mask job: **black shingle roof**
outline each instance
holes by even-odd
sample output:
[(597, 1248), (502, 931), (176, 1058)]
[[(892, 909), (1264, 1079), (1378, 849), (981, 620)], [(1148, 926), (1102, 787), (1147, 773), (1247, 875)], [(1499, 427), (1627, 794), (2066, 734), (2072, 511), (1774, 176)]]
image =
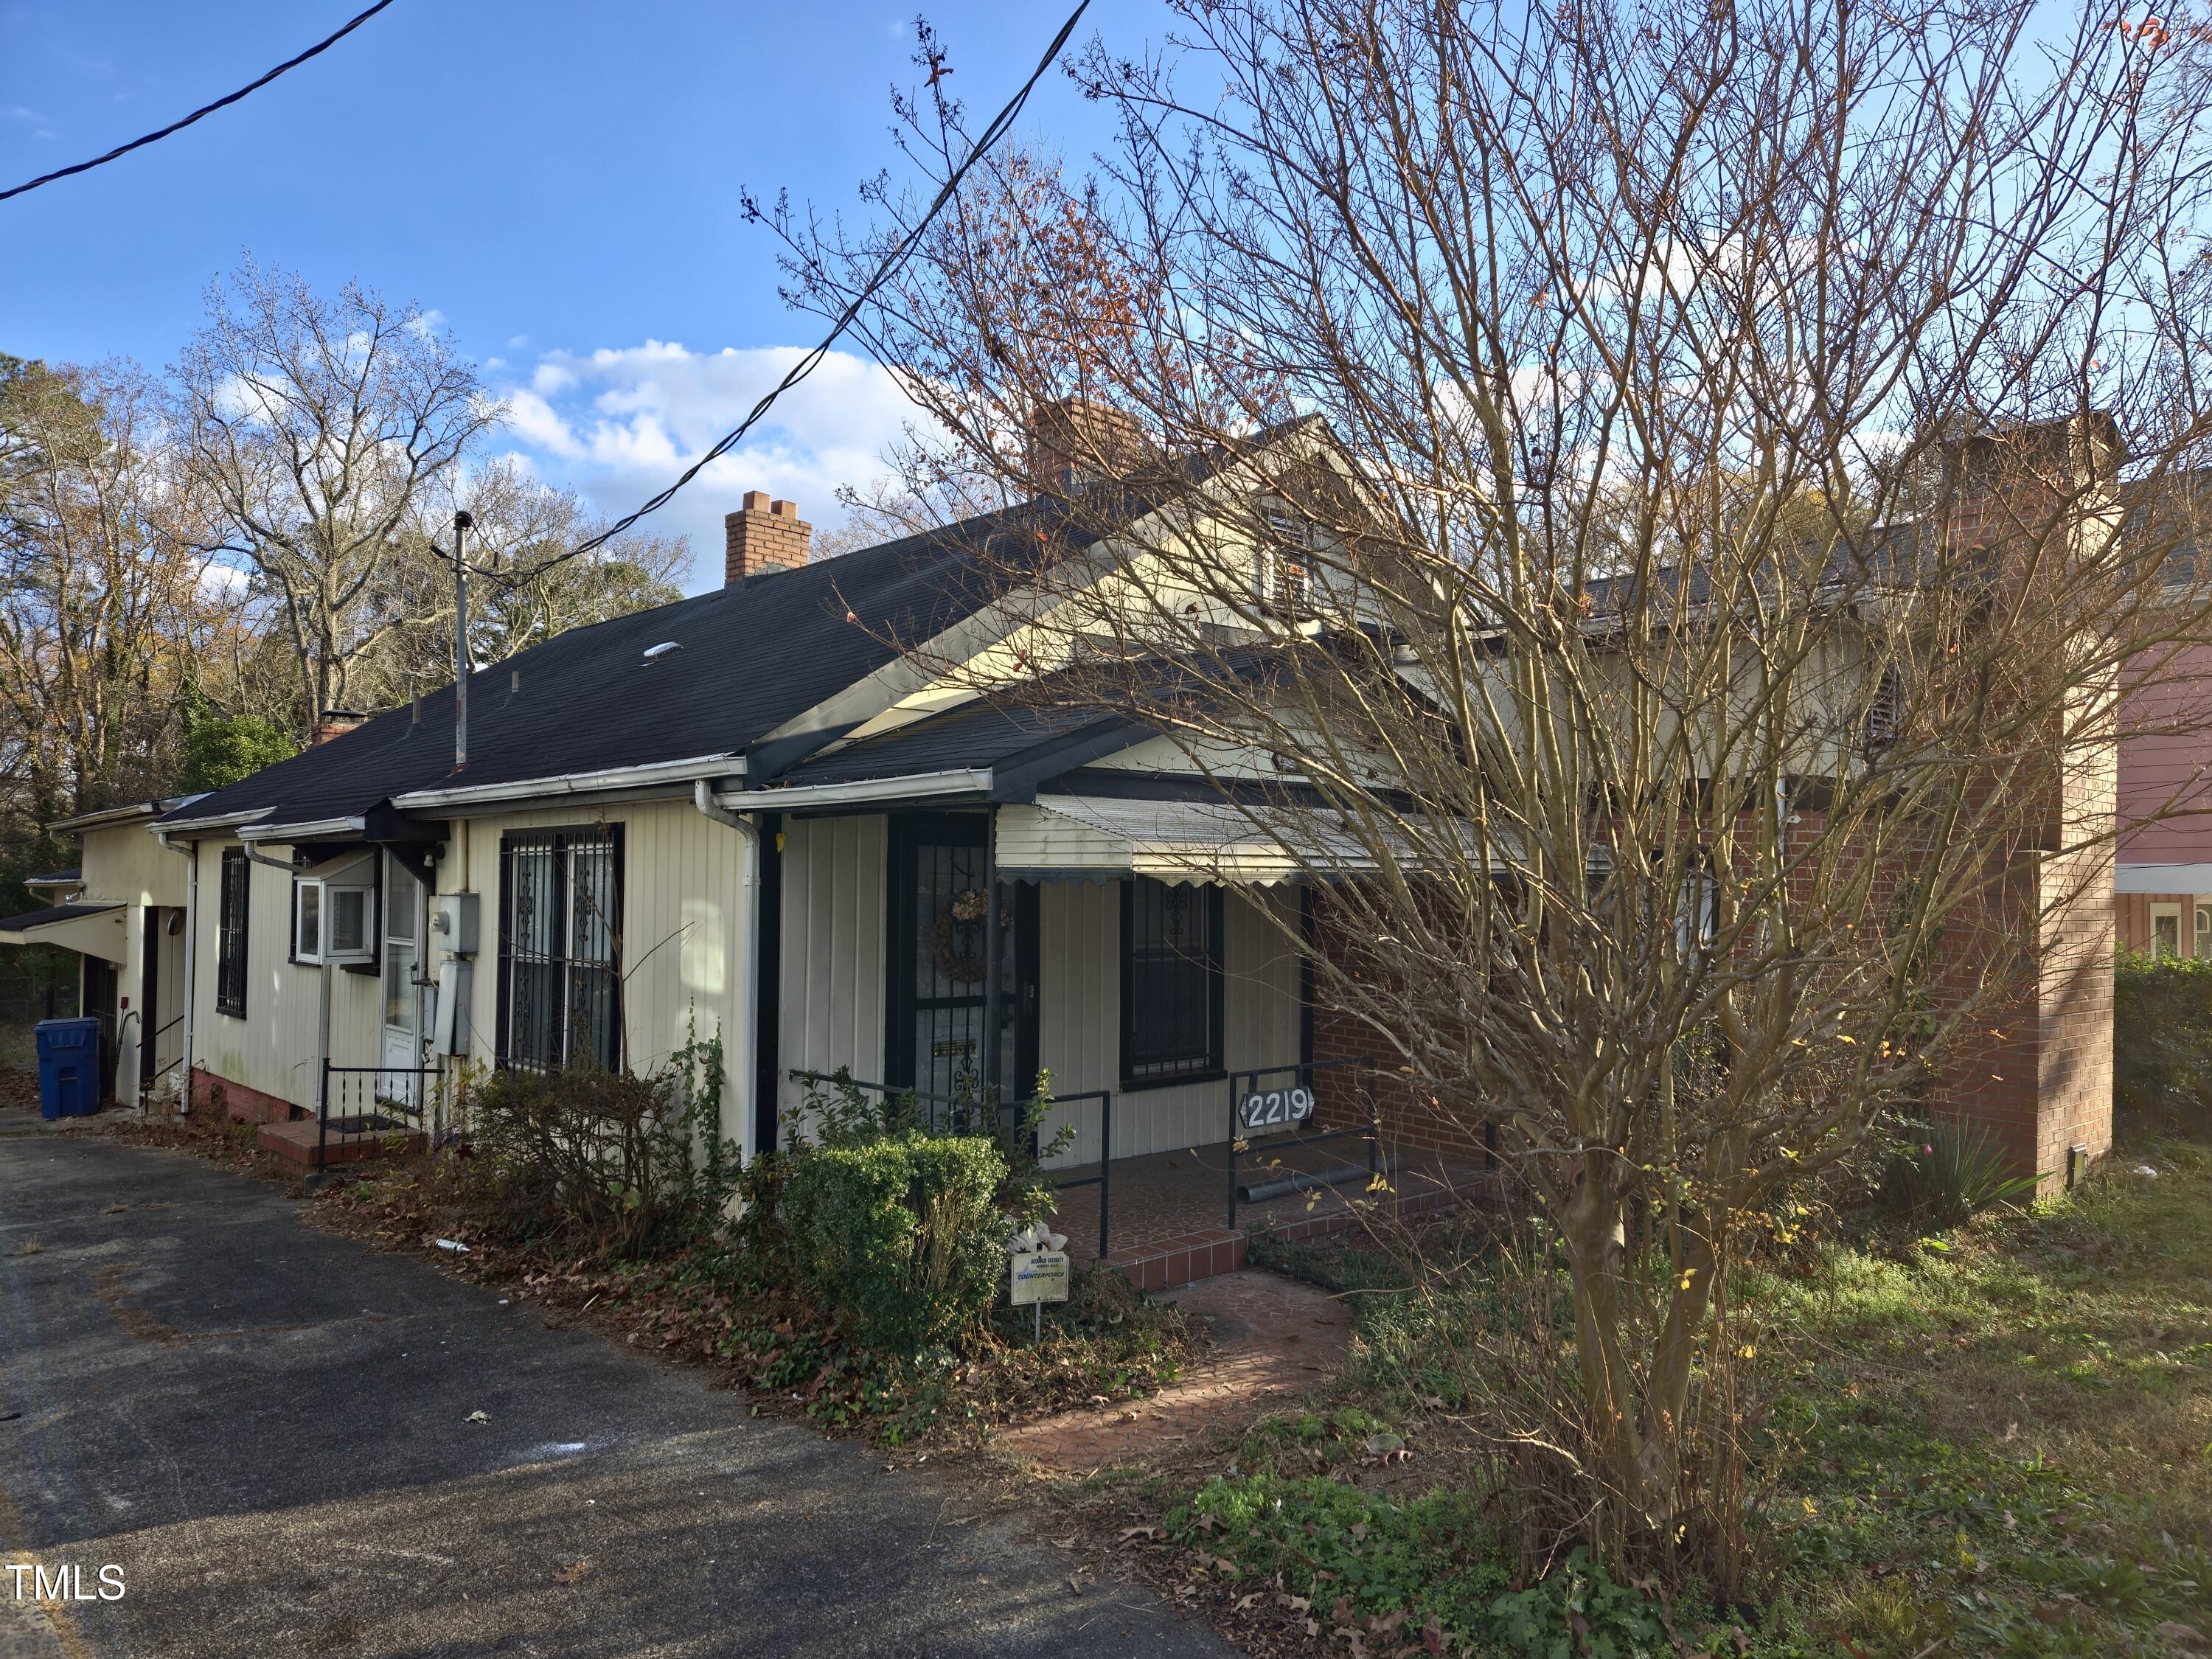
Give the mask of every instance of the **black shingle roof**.
[[(1006, 570), (1025, 568), (1048, 535), (1058, 548), (1081, 548), (1097, 538), (1048, 504), (1029, 503), (796, 569), (766, 572), (691, 599), (567, 632), (471, 677), (468, 769), (453, 774), (453, 696), (450, 685), (423, 698), (419, 723), (405, 707), (170, 812), (170, 819), (200, 820), (256, 811), (270, 824), (354, 817), (408, 791), (515, 781), (736, 752), (893, 659), (900, 645), (927, 638), (981, 609)], [(642, 653), (665, 641), (682, 647), (647, 664)]]

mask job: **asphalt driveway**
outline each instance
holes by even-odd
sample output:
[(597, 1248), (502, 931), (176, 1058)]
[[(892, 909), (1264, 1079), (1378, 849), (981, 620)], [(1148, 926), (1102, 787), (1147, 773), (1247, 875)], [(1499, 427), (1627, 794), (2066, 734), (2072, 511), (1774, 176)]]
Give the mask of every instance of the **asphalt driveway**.
[[(428, 1267), (306, 1228), (278, 1188), (189, 1158), (85, 1137), (0, 1133), (0, 1656), (591, 1655), (1219, 1655), (1224, 1650), (1146, 1591), (1107, 1583), (1070, 1591), (1067, 1559), (1021, 1520), (982, 1518), (955, 1488), (790, 1424), (749, 1419), (739, 1398), (582, 1331), (545, 1328), (536, 1312)], [(81, 1567), (83, 1599), (49, 1619), (14, 1599), (9, 1565)], [(102, 1565), (122, 1569), (122, 1599), (97, 1600)]]

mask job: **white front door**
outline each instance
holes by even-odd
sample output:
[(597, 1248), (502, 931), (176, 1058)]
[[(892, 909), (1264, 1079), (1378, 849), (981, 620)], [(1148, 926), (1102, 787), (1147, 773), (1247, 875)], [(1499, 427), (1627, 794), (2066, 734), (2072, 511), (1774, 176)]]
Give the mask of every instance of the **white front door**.
[(422, 885), (397, 860), (386, 855), (385, 874), (385, 935), (382, 954), (383, 1018), (382, 1066), (390, 1069), (380, 1081), (379, 1095), (413, 1108), (421, 1103), (421, 1079), (416, 1070), (422, 1066), (422, 990), (417, 984), (422, 929)]

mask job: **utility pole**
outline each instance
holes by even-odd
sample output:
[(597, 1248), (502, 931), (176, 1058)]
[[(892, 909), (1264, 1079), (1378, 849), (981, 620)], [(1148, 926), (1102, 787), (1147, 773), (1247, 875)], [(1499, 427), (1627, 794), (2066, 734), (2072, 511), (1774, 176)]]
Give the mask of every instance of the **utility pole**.
[(464, 769), (467, 763), (467, 690), (471, 665), (468, 639), (468, 599), (465, 543), (465, 532), (472, 525), (472, 516), (464, 509), (453, 514), (455, 598), (455, 773)]

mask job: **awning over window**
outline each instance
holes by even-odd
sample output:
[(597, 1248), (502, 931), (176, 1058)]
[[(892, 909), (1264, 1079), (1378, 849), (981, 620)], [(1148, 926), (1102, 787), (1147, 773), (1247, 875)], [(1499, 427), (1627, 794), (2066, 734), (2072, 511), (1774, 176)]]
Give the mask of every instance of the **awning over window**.
[(997, 864), (1006, 878), (1111, 880), (1145, 876), (1169, 883), (1270, 884), (1301, 878), (1314, 869), (1337, 876), (1374, 868), (1367, 847), (1345, 830), (1336, 811), (1320, 808), (1242, 807), (1218, 801), (1163, 800), (1057, 795), (1043, 797), (1034, 805), (1006, 805), (1000, 811)]
[(125, 960), (125, 906), (117, 901), (91, 901), (64, 905), (0, 920), (0, 945), (50, 945), (119, 963)]

